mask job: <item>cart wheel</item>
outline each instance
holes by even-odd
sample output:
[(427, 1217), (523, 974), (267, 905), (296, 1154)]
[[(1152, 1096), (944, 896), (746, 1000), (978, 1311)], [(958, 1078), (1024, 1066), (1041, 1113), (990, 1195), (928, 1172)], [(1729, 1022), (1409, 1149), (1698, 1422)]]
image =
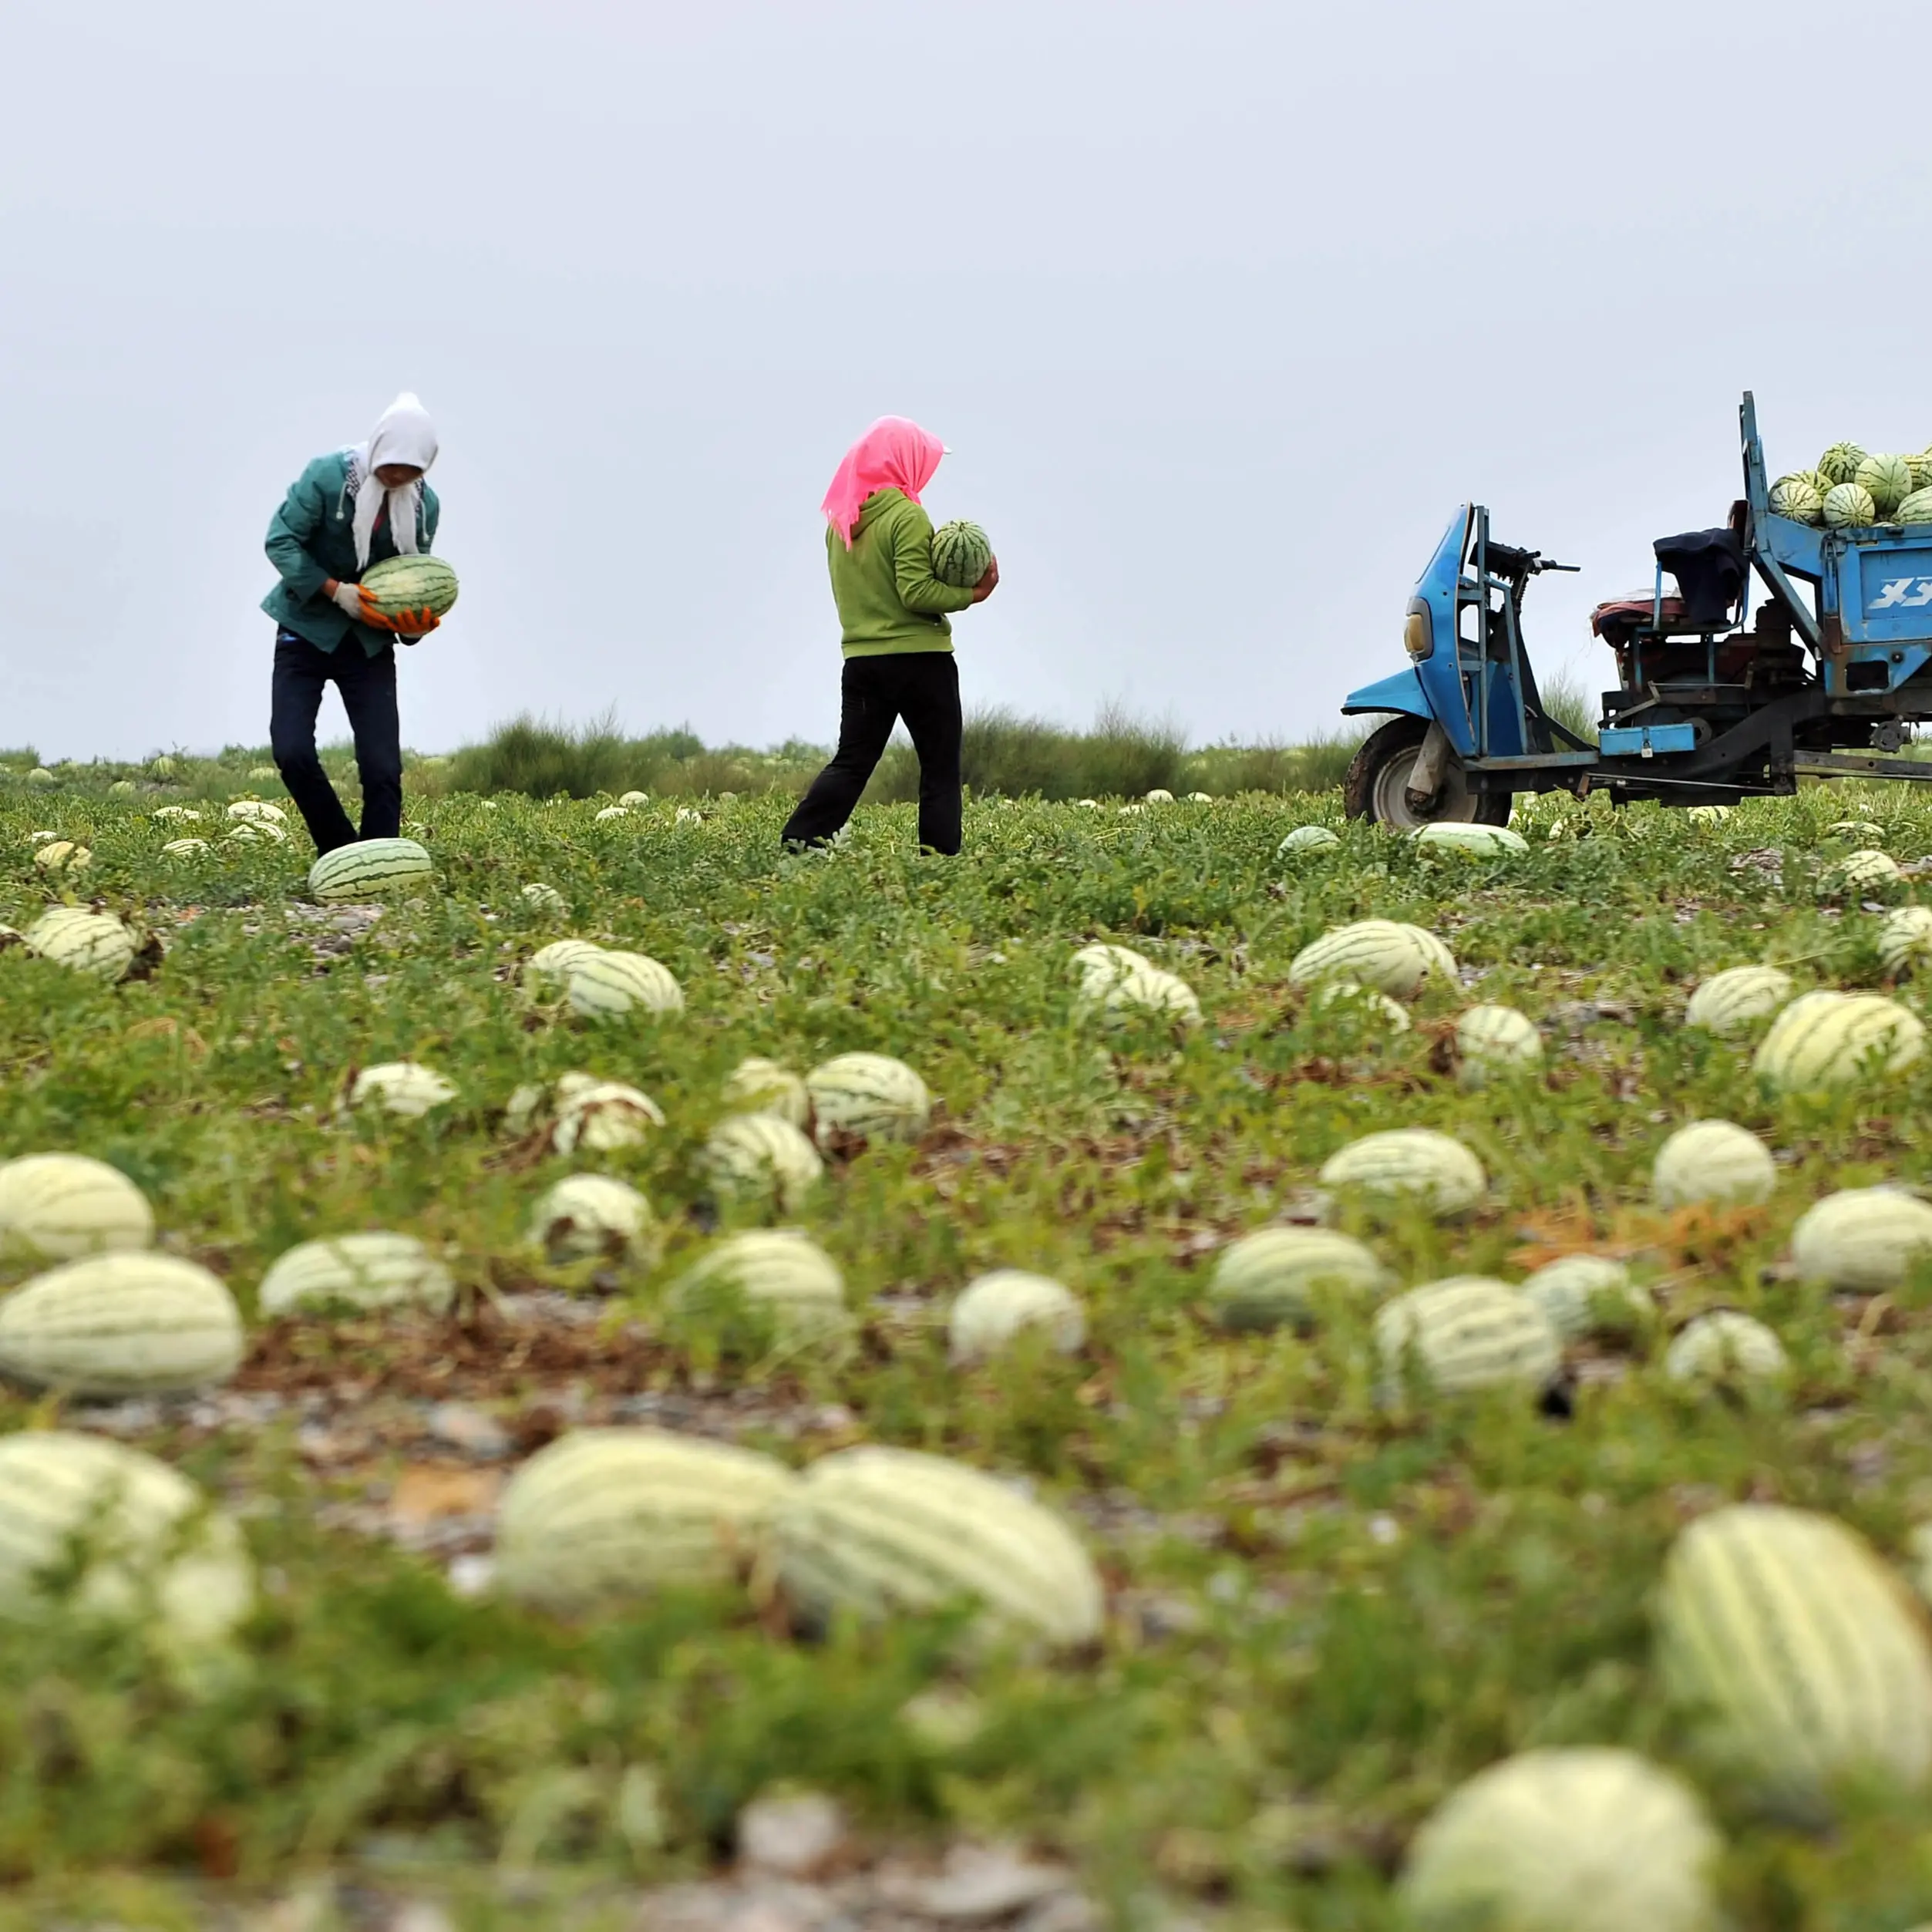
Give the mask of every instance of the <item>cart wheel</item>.
[(1506, 792), (1479, 792), (1471, 789), (1461, 762), (1452, 758), (1446, 762), (1432, 809), (1419, 813), (1407, 802), (1408, 783), (1429, 727), (1424, 720), (1401, 714), (1371, 733), (1355, 757), (1344, 780), (1344, 803), (1348, 818), (1366, 818), (1399, 829), (1414, 828), (1429, 823), (1444, 821), (1503, 825), (1508, 822), (1513, 795)]

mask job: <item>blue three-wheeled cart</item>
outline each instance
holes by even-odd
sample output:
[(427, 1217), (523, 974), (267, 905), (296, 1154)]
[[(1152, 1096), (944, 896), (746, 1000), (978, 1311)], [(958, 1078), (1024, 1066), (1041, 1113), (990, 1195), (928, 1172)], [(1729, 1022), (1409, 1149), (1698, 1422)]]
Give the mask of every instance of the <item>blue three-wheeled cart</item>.
[(1348, 695), (1345, 713), (1394, 713), (1365, 740), (1345, 780), (1348, 813), (1405, 827), (1441, 820), (1504, 823), (1516, 792), (1607, 789), (1611, 799), (1687, 805), (1793, 793), (1800, 774), (1932, 780), (1932, 763), (1897, 756), (1912, 725), (1932, 718), (1932, 524), (1820, 529), (1771, 513), (1752, 395), (1745, 394), (1740, 412), (1745, 493), (1722, 527), (1658, 540), (1653, 588), (1597, 606), (1592, 628), (1614, 655), (1617, 688), (1604, 694), (1597, 743), (1594, 747), (1546, 714), (1521, 634), (1525, 587), (1540, 571), (1572, 568), (1492, 540), (1484, 507), (1460, 507), (1409, 600), (1404, 639), (1409, 667)]

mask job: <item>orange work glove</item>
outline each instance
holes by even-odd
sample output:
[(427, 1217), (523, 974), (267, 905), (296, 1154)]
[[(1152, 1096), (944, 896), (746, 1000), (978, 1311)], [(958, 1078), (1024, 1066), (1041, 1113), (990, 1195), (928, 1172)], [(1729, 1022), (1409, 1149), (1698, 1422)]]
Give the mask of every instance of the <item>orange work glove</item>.
[(439, 619), (427, 605), (418, 610), (384, 614), (364, 586), (355, 586), (358, 594), (360, 621), (375, 629), (392, 631), (413, 642), (439, 625)]
[(439, 626), (440, 620), (433, 610), (426, 606), (417, 611), (400, 613), (385, 620), (388, 626), (407, 642), (416, 641)]

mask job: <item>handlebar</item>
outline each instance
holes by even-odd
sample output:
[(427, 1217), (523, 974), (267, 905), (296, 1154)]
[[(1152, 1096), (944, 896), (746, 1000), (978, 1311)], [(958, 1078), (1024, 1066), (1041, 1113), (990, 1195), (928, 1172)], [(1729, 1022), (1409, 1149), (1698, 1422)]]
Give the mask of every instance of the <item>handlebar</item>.
[(1519, 548), (1490, 540), (1487, 545), (1487, 557), (1490, 570), (1497, 575), (1516, 580), (1548, 571), (1577, 572), (1580, 567), (1567, 565), (1544, 558), (1540, 552)]

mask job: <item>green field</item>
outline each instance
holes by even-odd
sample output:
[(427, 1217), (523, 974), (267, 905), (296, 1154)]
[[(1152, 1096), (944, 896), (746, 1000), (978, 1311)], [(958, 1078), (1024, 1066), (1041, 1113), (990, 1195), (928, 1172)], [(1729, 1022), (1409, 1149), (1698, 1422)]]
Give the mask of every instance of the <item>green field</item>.
[[(1922, 1792), (1848, 1787), (1827, 1829), (1781, 1825), (1700, 1749), (1695, 1720), (1659, 1688), (1649, 1604), (1672, 1539), (1720, 1503), (1775, 1499), (1839, 1515), (1910, 1576), (1911, 1529), (1932, 1516), (1932, 1267), (1883, 1295), (1827, 1294), (1785, 1264), (1792, 1223), (1834, 1189), (1927, 1180), (1932, 1061), (1826, 1096), (1771, 1096), (1751, 1072), (1757, 1034), (1721, 1039), (1683, 1024), (1687, 994), (1719, 967), (1772, 960), (1805, 987), (1882, 989), (1877, 910), (1923, 892), (1932, 811), (1900, 791), (1816, 789), (1715, 820), (1547, 801), (1518, 814), (1527, 853), (1473, 860), (1341, 820), (1333, 793), (1148, 806), (974, 802), (961, 861), (919, 854), (909, 806), (868, 809), (829, 854), (780, 856), (786, 796), (662, 799), (599, 823), (601, 804), (416, 788), (405, 815), (437, 861), (439, 890), (369, 913), (306, 901), (307, 844), (230, 844), (220, 801), (249, 784), (212, 767), (112, 796), (99, 783), (0, 781), (0, 924), (24, 930), (52, 900), (98, 901), (163, 941), (151, 974), (111, 986), (10, 947), (0, 952), (0, 1156), (69, 1149), (118, 1166), (153, 1201), (166, 1246), (225, 1277), (251, 1321), (249, 1356), (227, 1386), (187, 1399), (93, 1406), (29, 1389), (0, 1395), (0, 1429), (102, 1427), (188, 1472), (242, 1523), (262, 1585), (229, 1669), (190, 1687), (134, 1634), (70, 1615), (0, 1627), (0, 1871), (22, 1924), (216, 1924), (214, 1899), (271, 1901), (322, 1872), (394, 1897), (445, 1897), (459, 1926), (633, 1925), (639, 1890), (722, 1870), (746, 1805), (790, 1787), (835, 1796), (871, 1860), (1008, 1839), (1072, 1866), (1105, 1921), (1366, 1932), (1401, 1924), (1392, 1887), (1418, 1823), (1472, 1772), (1533, 1744), (1627, 1744), (1695, 1784), (1725, 1836), (1719, 1887), (1738, 1932), (1900, 1932), (1932, 1915), (1932, 1830)], [(734, 1584), (563, 1622), (504, 1603), (488, 1586), (492, 1513), (507, 1472), (561, 1432), (634, 1421), (756, 1446), (796, 1466), (857, 1442), (922, 1448), (1018, 1479), (1077, 1528), (1108, 1588), (1104, 1639), (1058, 1658), (969, 1635), (962, 1613), (796, 1634), (782, 1600)], [(1320, 1211), (1316, 1170), (1361, 1134), (1412, 1124), (1452, 1132), (1482, 1159), (1487, 1197), (1459, 1220), (1326, 1203), (1403, 1288), (1456, 1274), (1509, 1279), (1577, 1249), (1624, 1256), (1659, 1305), (1654, 1325), (1570, 1351), (1567, 1406), (1515, 1392), (1378, 1401), (1372, 1300), (1331, 1302), (1308, 1333), (1226, 1334), (1206, 1308), (1216, 1250), (1241, 1233)], [(857, 1345), (800, 1348), (742, 1311), (698, 1319), (665, 1291), (719, 1230), (778, 1223), (756, 1203), (715, 1201), (700, 1157), (732, 1068), (758, 1054), (799, 1072), (853, 1049), (904, 1059), (939, 1102), (916, 1143), (841, 1142), (795, 1214), (843, 1267)], [(454, 1316), (256, 1317), (256, 1284), (295, 1242), (369, 1227), (445, 1245), (463, 1292)], [(1425, 925), (1454, 949), (1460, 983), (1427, 982), (1401, 1032), (1289, 983), (1290, 960), (1329, 927), (1374, 916)], [(621, 1174), (647, 1193), (666, 1236), (658, 1267), (550, 1264), (526, 1239), (533, 1200), (573, 1165)], [(973, 1368), (948, 1361), (946, 1308), (968, 1280), (1000, 1265), (1055, 1276), (1085, 1304), (1090, 1332), (1077, 1355), (1032, 1345)], [(594, 1025), (524, 997), (521, 962), (565, 934), (648, 953), (682, 984), (682, 1015)], [(667, 1118), (641, 1146), (566, 1160), (505, 1126), (512, 1092), (579, 1069), (638, 1085)], [(1674, 1126), (1715, 1116), (1758, 1133), (1779, 1161), (1768, 1205), (1657, 1210), (1649, 1173)], [(1203, 1025), (1107, 1028), (1078, 1008), (1072, 954), (1096, 938), (1135, 946), (1199, 995)], [(1787, 1382), (1758, 1391), (1688, 1387), (1661, 1372), (1671, 1333), (1718, 1306), (1768, 1323), (1791, 1358)], [(1542, 1032), (1540, 1070), (1465, 1086), (1449, 1044), (1457, 1012), (1476, 1000), (1520, 1007)], [(443, 1073), (459, 1097), (413, 1121), (339, 1108), (354, 1069), (407, 1058)], [(1833, 879), (1846, 817), (1874, 818), (1904, 877), (1848, 898)], [(88, 847), (82, 874), (36, 867), (36, 833)], [(1337, 826), (1338, 847), (1278, 858), (1283, 835), (1311, 820)], [(540, 880), (569, 908), (541, 916), (519, 894)]]

